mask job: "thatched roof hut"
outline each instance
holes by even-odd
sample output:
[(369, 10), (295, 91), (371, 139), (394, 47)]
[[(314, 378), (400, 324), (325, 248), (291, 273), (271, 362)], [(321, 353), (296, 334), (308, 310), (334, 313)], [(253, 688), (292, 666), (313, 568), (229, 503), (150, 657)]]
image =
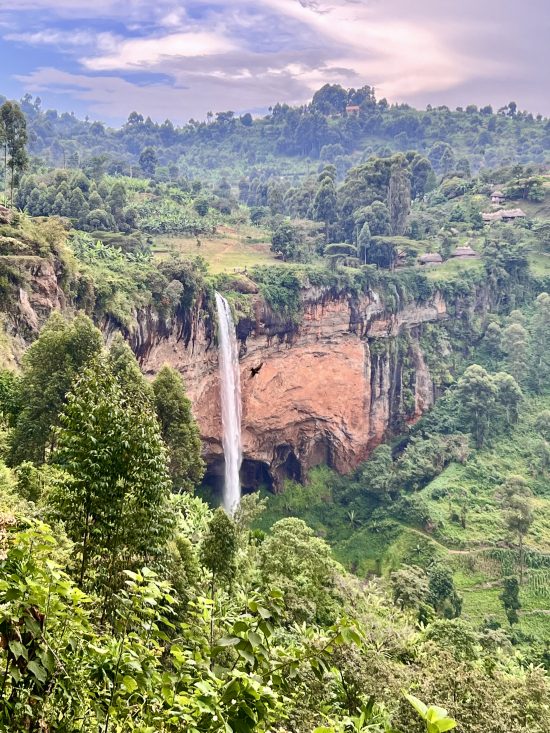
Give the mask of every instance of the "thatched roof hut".
[(456, 247), (454, 253), (450, 256), (453, 258), (457, 258), (468, 259), (479, 258), (480, 255), (468, 245), (463, 246)]
[(426, 253), (419, 256), (418, 261), (421, 266), (432, 265), (438, 265), (443, 263), (443, 257), (438, 253)]

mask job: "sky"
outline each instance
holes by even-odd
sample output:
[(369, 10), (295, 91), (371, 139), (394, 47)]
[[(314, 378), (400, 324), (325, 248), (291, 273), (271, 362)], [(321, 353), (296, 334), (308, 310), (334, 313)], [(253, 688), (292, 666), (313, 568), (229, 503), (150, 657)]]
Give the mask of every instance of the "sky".
[(119, 124), (134, 110), (160, 121), (169, 118), (178, 123), (205, 119), (208, 111), (263, 112), (276, 101), (297, 104), (308, 101), (316, 89), (327, 83), (338, 83), (346, 87), (375, 86), (377, 97), (425, 108), (426, 104), (456, 106), (492, 104), (496, 108), (514, 100), (523, 109), (550, 116), (550, 0), (373, 0), (0, 0), (0, 93), (15, 99), (27, 92), (41, 97), (43, 106)]

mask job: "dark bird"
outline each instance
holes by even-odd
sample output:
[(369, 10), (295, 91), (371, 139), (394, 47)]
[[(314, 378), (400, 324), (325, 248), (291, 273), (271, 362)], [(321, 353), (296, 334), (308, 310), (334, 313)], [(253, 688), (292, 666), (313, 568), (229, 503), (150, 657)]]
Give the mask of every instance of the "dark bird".
[(263, 365), (263, 362), (258, 365), (258, 366), (250, 368), (250, 378), (252, 378), (256, 376), (259, 372), (261, 369)]

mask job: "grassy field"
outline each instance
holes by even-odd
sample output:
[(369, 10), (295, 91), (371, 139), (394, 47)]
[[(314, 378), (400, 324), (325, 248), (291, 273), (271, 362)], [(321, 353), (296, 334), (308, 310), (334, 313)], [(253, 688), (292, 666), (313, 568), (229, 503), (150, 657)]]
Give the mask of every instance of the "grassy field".
[(232, 226), (219, 226), (215, 234), (196, 237), (160, 236), (155, 239), (154, 252), (156, 257), (160, 259), (166, 258), (175, 253), (190, 257), (201, 256), (209, 263), (210, 271), (214, 274), (225, 272), (241, 271), (254, 265), (273, 264), (282, 264), (280, 260), (276, 259), (270, 249), (270, 237), (268, 232), (257, 227), (244, 225)]
[(450, 259), (439, 265), (425, 267), (425, 271), (428, 279), (434, 282), (439, 282), (451, 278), (449, 277), (460, 278), (465, 272), (483, 269), (483, 262), (479, 259), (465, 260), (459, 259)]

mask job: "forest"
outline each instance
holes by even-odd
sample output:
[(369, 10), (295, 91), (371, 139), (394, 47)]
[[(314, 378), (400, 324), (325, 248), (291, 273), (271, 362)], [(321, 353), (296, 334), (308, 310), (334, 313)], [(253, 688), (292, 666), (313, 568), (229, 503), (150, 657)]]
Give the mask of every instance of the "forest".
[[(550, 231), (550, 120), (508, 106), (415, 109), (376, 98), (374, 88), (347, 89), (327, 83), (301, 108), (276, 103), (264, 117), (220, 112), (178, 128), (133, 112), (120, 130), (43, 107), (28, 94), (18, 103), (0, 100), (0, 139), (4, 148), (0, 233), (0, 731), (19, 733), (211, 732), (376, 733), (546, 733), (550, 728)], [(292, 357), (314, 320), (348, 307), (345, 339), (356, 338), (370, 361), (372, 395), (388, 373), (388, 417), (381, 437), (360, 460), (338, 471), (330, 450), (306, 469), (298, 466), (280, 477), (270, 467), (245, 490), (236, 513), (225, 513), (220, 503), (202, 414), (211, 403), (195, 401), (195, 380), (207, 379), (220, 341), (214, 294), (224, 295), (232, 312), (242, 363), (263, 338), (254, 373), (242, 372), (243, 384), (251, 391), (277, 349)], [(419, 371), (429, 374), (429, 404), (419, 409)], [(439, 317), (406, 319), (407, 312), (431, 313), (437, 304)], [(313, 349), (323, 351), (322, 322)], [(340, 344), (329, 332), (329, 352)]]

